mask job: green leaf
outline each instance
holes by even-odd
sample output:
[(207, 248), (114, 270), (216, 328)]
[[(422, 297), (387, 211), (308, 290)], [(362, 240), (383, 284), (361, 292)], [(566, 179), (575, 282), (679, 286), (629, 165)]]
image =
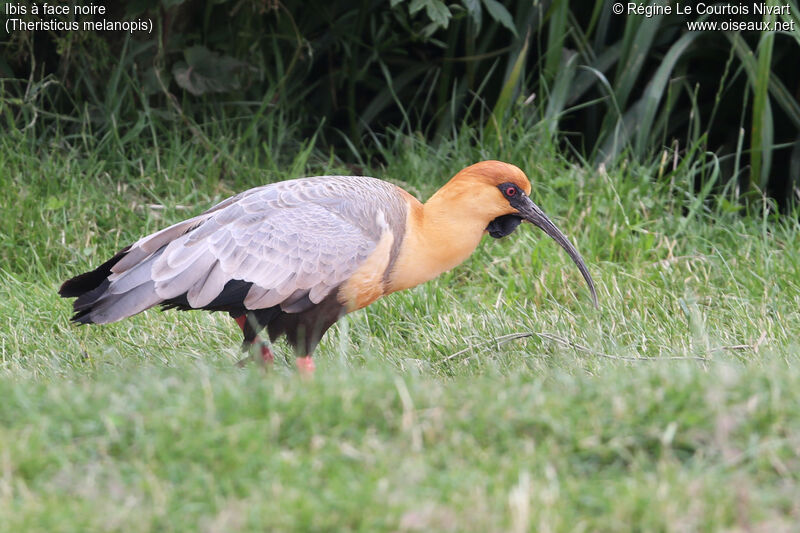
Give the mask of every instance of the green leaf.
[(431, 22), (424, 27), (421, 31), (421, 35), (426, 39), (430, 39), (436, 31), (440, 29), (440, 26), (433, 22)]
[(229, 56), (223, 56), (202, 46), (194, 46), (184, 50), (185, 62), (178, 62), (173, 66), (172, 73), (179, 86), (197, 96), (207, 93), (219, 93), (239, 89), (241, 85), (240, 76), (247, 67), (246, 63)]
[(566, 0), (561, 0), (551, 7), (551, 14), (549, 22), (548, 37), (547, 46), (545, 54), (545, 66), (544, 70), (547, 81), (552, 81), (560, 69), (565, 49), (565, 41), (567, 33), (567, 17), (569, 10), (569, 2)]
[(519, 81), (523, 78), (522, 73), (524, 69), (525, 61), (527, 54), (530, 34), (528, 34), (510, 72), (508, 77), (501, 90), (489, 121), (486, 126), (485, 133), (488, 134), (491, 130), (492, 125), (496, 128), (500, 125), (505, 117), (506, 112), (510, 106), (514, 92), (517, 88)]
[(511, 31), (516, 37), (518, 34), (512, 18), (506, 7), (496, 0), (482, 0), (491, 18), (504, 26)]
[(438, 26), (445, 29), (448, 27), (450, 17), (452, 16), (450, 11), (443, 1), (439, 0), (427, 0), (426, 12), (431, 21)]
[(636, 85), (647, 58), (652, 52), (653, 43), (662, 22), (666, 18), (662, 14), (648, 18), (636, 18), (634, 22), (626, 24), (621, 60), (618, 64), (615, 83), (615, 95), (620, 106), (625, 106), (631, 93)]
[(44, 206), (44, 209), (48, 211), (53, 210), (57, 210), (63, 208), (66, 204), (67, 199), (64, 197), (48, 196)]
[(690, 32), (684, 34), (669, 50), (662, 60), (659, 67), (648, 84), (642, 98), (644, 107), (642, 117), (636, 126), (638, 130), (636, 140), (636, 155), (643, 156), (646, 148), (649, 135), (653, 130), (653, 121), (657, 110), (674, 67), (685, 51), (698, 35), (702, 34), (698, 32)]
[(482, 10), (480, 0), (463, 0), (462, 3), (466, 10), (472, 18), (477, 30), (479, 31), (481, 26), (482, 20)]
[(427, 0), (412, 0), (409, 6), (409, 11), (410, 15), (414, 15), (426, 6)]
[(575, 77), (577, 61), (578, 55), (573, 53), (567, 59), (562, 66), (557, 72), (554, 82), (547, 99), (547, 105), (543, 119), (547, 133), (551, 137), (555, 137), (558, 133), (558, 123), (569, 95), (569, 91)]
[[(765, 191), (768, 179), (771, 159), (773, 130), (771, 107), (768, 97), (768, 92), (774, 37), (772, 32), (763, 34), (757, 53), (757, 73), (755, 78), (750, 80), (754, 94), (751, 133), (751, 189), (759, 185)], [(764, 19), (771, 22), (774, 17), (769, 17), (765, 15)]]

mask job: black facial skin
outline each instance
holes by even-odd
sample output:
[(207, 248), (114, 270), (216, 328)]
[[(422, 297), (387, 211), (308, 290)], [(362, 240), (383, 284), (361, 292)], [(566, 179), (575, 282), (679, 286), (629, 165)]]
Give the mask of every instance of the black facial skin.
[[(490, 222), (487, 229), (491, 237), (499, 239), (512, 233), (522, 222), (522, 218), (516, 215), (510, 214), (498, 217)], [(517, 186), (510, 182), (506, 182), (498, 186), (498, 188), (508, 200), (512, 207), (518, 208), (517, 204), (522, 200), (525, 195)], [(509, 195), (510, 191), (513, 194)]]
[(498, 239), (506, 236), (512, 233), (522, 222), (522, 217), (510, 214), (498, 217), (490, 222), (487, 228), (490, 236)]

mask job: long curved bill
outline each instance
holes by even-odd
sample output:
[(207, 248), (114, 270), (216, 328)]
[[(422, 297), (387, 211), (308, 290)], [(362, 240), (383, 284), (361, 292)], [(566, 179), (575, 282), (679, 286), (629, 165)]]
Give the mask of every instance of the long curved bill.
[(566, 251), (575, 263), (586, 281), (589, 287), (595, 308), (598, 307), (597, 295), (593, 281), (584, 261), (579, 253), (566, 237), (544, 213), (529, 197), (523, 196), (516, 207), (523, 219), (528, 221), (540, 228), (548, 235), (561, 245)]

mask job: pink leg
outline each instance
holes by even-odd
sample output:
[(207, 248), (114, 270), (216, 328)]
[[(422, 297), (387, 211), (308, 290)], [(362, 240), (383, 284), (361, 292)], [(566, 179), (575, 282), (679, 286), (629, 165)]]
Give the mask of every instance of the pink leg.
[(260, 345), (262, 359), (265, 363), (272, 364), (274, 361), (274, 356), (269, 347), (269, 346), (258, 337), (256, 337), (255, 341), (261, 344)]
[[(261, 340), (259, 336), (256, 336), (253, 341), (253, 343), (260, 345), (261, 356), (264, 362), (271, 364), (274, 362), (274, 356), (269, 347), (266, 343)], [(245, 325), (247, 321), (247, 315), (242, 315), (235, 318), (236, 321), (240, 328), (244, 331)]]
[(296, 360), (297, 367), (300, 374), (309, 377), (313, 375), (315, 369), (315, 365), (310, 355), (303, 357), (297, 357)]

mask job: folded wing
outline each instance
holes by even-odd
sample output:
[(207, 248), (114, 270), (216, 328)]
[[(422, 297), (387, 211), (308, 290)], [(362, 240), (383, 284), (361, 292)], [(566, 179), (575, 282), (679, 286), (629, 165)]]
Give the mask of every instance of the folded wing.
[(140, 240), (94, 272), (95, 287), (82, 286), (80, 291), (69, 281), (62, 286), (62, 296), (80, 296), (75, 303), (75, 320), (88, 323), (114, 322), (159, 304), (183, 308), (226, 309), (235, 304), (247, 309), (262, 309), (276, 306), (288, 313), (301, 312), (321, 301), (351, 276), (369, 256), (389, 225), (403, 225), (405, 220), (405, 204), (392, 185), (372, 178), (335, 176), (299, 179), (256, 188), (224, 201), (202, 215), (174, 225)]

